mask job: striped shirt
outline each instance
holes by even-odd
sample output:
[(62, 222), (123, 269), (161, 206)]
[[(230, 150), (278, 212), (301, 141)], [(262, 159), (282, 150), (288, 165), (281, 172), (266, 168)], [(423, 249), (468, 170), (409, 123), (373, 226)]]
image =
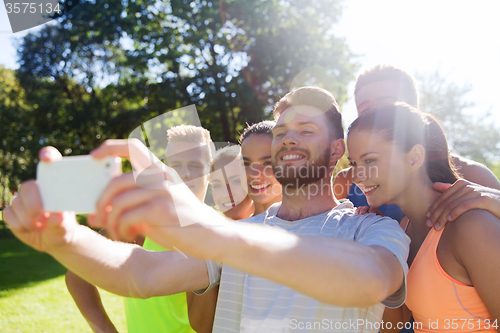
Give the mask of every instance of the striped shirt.
[[(378, 332), (381, 326), (377, 326), (381, 319), (385, 305), (389, 307), (398, 307), (404, 303), (406, 292), (406, 279), (402, 284), (400, 290), (387, 298), (384, 302), (367, 308), (347, 308), (324, 303), (275, 282), (223, 265), (221, 270), (219, 265), (213, 262), (207, 261), (211, 285), (207, 290), (220, 281), (219, 294), (213, 332), (267, 332), (271, 333), (286, 332)], [(243, 220), (249, 223), (265, 224), (282, 228), (292, 233), (304, 236), (322, 236), (352, 240), (365, 245), (378, 245), (386, 248), (396, 255), (402, 266), (406, 275), (408, 269), (406, 263), (409, 247), (409, 239), (395, 220), (371, 214), (365, 215), (355, 215), (351, 202), (347, 201), (328, 212), (297, 221), (286, 221), (275, 216), (281, 204), (275, 204), (262, 214)]]

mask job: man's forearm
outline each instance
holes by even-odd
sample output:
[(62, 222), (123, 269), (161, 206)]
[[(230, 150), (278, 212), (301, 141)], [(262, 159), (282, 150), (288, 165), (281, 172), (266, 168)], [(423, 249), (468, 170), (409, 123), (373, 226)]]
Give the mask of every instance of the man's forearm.
[(208, 285), (208, 277), (204, 278), (203, 273), (206, 268), (203, 261), (192, 258), (188, 258), (184, 255), (175, 251), (161, 252), (150, 252), (136, 245), (112, 241), (105, 238), (85, 226), (79, 226), (73, 238), (68, 244), (48, 251), (54, 258), (76, 274), (92, 284), (113, 293), (123, 296), (145, 298), (153, 296), (174, 294), (183, 291), (189, 291), (203, 288)]
[(111, 241), (84, 226), (79, 226), (70, 242), (61, 247), (50, 249), (48, 253), (70, 270), (92, 284), (119, 295), (124, 296), (130, 296), (130, 293), (134, 294), (138, 294), (138, 290), (132, 281), (134, 280), (133, 270), (127, 261), (140, 247), (135, 245)]
[(276, 228), (228, 221), (225, 227), (197, 229), (195, 238), (200, 237), (199, 241), (191, 241), (192, 246), (197, 247), (196, 251), (208, 259), (222, 262), (237, 269), (275, 281), (321, 301), (337, 305), (363, 307), (378, 303), (397, 290), (403, 280), (403, 270), (397, 258), (387, 249), (374, 246), (367, 246), (347, 240), (322, 237), (301, 237)]

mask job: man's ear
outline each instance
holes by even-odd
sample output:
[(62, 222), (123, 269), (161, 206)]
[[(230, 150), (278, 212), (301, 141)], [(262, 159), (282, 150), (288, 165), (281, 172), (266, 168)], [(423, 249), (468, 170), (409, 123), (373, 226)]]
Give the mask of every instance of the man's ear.
[(346, 148), (345, 141), (342, 139), (337, 139), (332, 142), (331, 145), (330, 152), (331, 150), (330, 161), (330, 165), (334, 165), (338, 162), (337, 161), (341, 159), (345, 153)]
[(425, 159), (425, 149), (422, 145), (418, 144), (415, 144), (407, 154), (411, 167), (416, 170), (420, 168), (424, 165)]

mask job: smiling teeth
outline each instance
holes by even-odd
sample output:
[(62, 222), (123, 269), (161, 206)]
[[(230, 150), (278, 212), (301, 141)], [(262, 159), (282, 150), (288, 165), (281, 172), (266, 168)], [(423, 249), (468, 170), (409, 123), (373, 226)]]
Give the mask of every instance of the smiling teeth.
[(260, 185), (249, 185), (254, 189), (258, 189), (256, 190), (261, 189), (267, 187), (269, 184), (264, 184)]
[(364, 188), (364, 192), (367, 193), (365, 192), (369, 192), (374, 189), (378, 187), (379, 186), (371, 186), (373, 187)]
[(294, 159), (299, 159), (302, 157), (298, 155), (285, 155), (287, 156), (283, 156), (282, 159), (284, 161)]

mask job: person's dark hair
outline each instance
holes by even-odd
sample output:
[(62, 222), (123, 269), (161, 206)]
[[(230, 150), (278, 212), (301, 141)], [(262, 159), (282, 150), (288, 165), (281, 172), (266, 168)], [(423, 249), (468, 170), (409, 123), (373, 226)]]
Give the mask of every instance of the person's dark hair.
[(382, 134), (386, 140), (401, 147), (406, 152), (410, 151), (414, 145), (419, 144), (423, 146), (425, 150), (425, 165), (428, 176), (432, 182), (437, 182), (454, 183), (459, 177), (455, 167), (451, 161), (446, 137), (441, 126), (435, 117), (429, 114), (421, 112), (405, 103), (397, 103), (393, 105), (387, 105), (376, 108), (363, 113), (349, 126), (348, 133), (362, 130), (366, 131), (383, 133)]
[(274, 127), (276, 123), (275, 121), (271, 121), (267, 120), (265, 121), (261, 121), (261, 122), (250, 125), (247, 124), (247, 126), (242, 133), (239, 138), (239, 144), (241, 145), (246, 138), (253, 134), (263, 134), (268, 135), (272, 138), (273, 133), (272, 132)]
[(399, 100), (398, 101), (407, 103), (412, 106), (418, 108), (419, 106), (419, 94), (416, 82), (412, 75), (405, 71), (394, 66), (381, 64), (383, 65), (377, 65), (366, 70), (359, 75), (356, 81), (354, 93), (356, 96), (360, 89), (368, 84), (383, 81), (391, 81), (395, 83), (393, 89), (398, 91)]
[(293, 106), (300, 106), (302, 105), (315, 107), (324, 112), (330, 125), (330, 138), (334, 140), (339, 139), (344, 139), (344, 131), (342, 125), (342, 119), (339, 107), (333, 95), (327, 90), (317, 87), (301, 87), (288, 93), (277, 102), (273, 111), (274, 118), (277, 120), (283, 111)]

